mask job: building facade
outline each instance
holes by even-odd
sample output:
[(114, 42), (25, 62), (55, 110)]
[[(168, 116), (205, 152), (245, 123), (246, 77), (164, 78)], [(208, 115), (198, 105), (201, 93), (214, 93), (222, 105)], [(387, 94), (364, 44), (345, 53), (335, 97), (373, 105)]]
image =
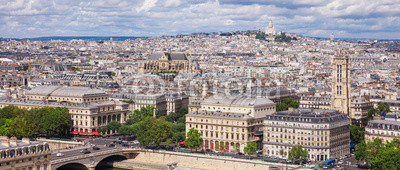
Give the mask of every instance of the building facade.
[(365, 128), (365, 141), (367, 142), (371, 142), (375, 140), (376, 139), (382, 139), (383, 143), (390, 142), (395, 138), (398, 138), (400, 135), (400, 116), (399, 114), (389, 113), (382, 119), (377, 119), (369, 121), (368, 122), (366, 127)]
[(174, 52), (155, 52), (148, 57), (148, 60), (142, 62), (138, 64), (138, 72), (142, 74), (147, 73), (152, 73), (173, 72), (188, 72), (191, 70), (189, 57), (187, 54)]
[(202, 133), (203, 143), (201, 147), (204, 149), (219, 150), (230, 152), (243, 152), (245, 146), (250, 142), (257, 142), (261, 139), (255, 134), (258, 132), (262, 132), (263, 125), (262, 124), (266, 115), (273, 114), (276, 110), (275, 103), (268, 99), (264, 98), (248, 98), (244, 96), (210, 96), (200, 103), (200, 108), (196, 111), (190, 112), (186, 116), (186, 129), (187, 133), (192, 127)]
[[(332, 158), (339, 158), (350, 153), (350, 132), (349, 128), (350, 124), (349, 120), (346, 115), (342, 114), (337, 111), (332, 110), (314, 109), (289, 109), (291, 110), (278, 112), (275, 114), (267, 115), (264, 121), (263, 154), (271, 156), (275, 156), (288, 157), (288, 154), (291, 148), (297, 145), (302, 145), (309, 153), (308, 158), (313, 161), (323, 161)], [(279, 155), (280, 150), (284, 151), (285, 155)]]
[(72, 125), (71, 134), (94, 135), (98, 134), (97, 129), (105, 126), (112, 121), (118, 121), (121, 123), (125, 123), (129, 116), (128, 111), (128, 104), (123, 102), (109, 100), (108, 94), (103, 91), (86, 87), (72, 87), (50, 86), (38, 86), (25, 93), (25, 100), (6, 100), (0, 101), (0, 107), (2, 108), (9, 105), (14, 105), (23, 108), (28, 109), (46, 107), (64, 107), (68, 108), (72, 120), (71, 125)]
[(356, 98), (351, 100), (351, 105), (350, 116), (352, 119), (352, 124), (359, 125), (366, 125), (368, 120), (367, 121), (368, 112), (372, 107), (373, 109), (373, 103), (364, 99), (365, 98)]
[(22, 140), (18, 140), (14, 137), (10, 138), (2, 136), (0, 138), (1, 143), (0, 148), (0, 169), (5, 170), (34, 170), (32, 169), (39, 170), (51, 170), (51, 151), (49, 145), (45, 142), (31, 141), (27, 138), (23, 138)]

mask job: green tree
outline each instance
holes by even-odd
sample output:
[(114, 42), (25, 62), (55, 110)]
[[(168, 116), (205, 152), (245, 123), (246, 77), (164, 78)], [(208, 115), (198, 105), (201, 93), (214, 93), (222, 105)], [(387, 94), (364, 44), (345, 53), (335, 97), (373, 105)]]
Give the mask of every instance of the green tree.
[(118, 134), (121, 135), (136, 135), (138, 131), (138, 129), (139, 123), (134, 123), (136, 124), (129, 125), (125, 124), (127, 125), (122, 125), (118, 130)]
[(4, 108), (0, 109), (0, 118), (4, 118), (8, 119), (11, 118), (15, 118), (19, 116), (24, 116), (27, 112), (27, 110), (26, 109), (22, 109), (14, 105), (10, 105), (6, 106)]
[(372, 120), (373, 118), (376, 114), (377, 110), (372, 107), (373, 108), (370, 108), (367, 114), (367, 118), (368, 120)]
[(173, 112), (170, 112), (169, 115), (166, 116), (166, 120), (170, 122), (176, 122), (178, 119), (179, 118), (177, 113)]
[(390, 112), (390, 108), (389, 105), (381, 104), (379, 104), (376, 110), (377, 110), (377, 114), (387, 113)]
[(359, 143), (364, 140), (365, 127), (362, 127), (354, 125), (350, 125), (350, 137), (351, 141), (356, 142), (354, 143)]
[(11, 129), (12, 124), (14, 121), (14, 119), (6, 119), (2, 118), (4, 119), (0, 119), (0, 136), (6, 136), (10, 137), (12, 136), (10, 132), (10, 127)]
[(44, 133), (48, 135), (49, 136), (61, 136), (65, 134), (68, 129), (70, 129), (70, 125), (71, 119), (68, 109), (64, 107), (63, 108), (59, 107), (55, 108), (47, 107), (43, 107), (45, 108), (41, 111), (48, 111), (48, 113), (45, 113), (42, 120), (43, 122), (42, 126)]
[(360, 143), (356, 145), (355, 150), (355, 154), (354, 152), (355, 158), (356, 160), (363, 161), (368, 159), (368, 153), (367, 146), (365, 142), (366, 141), (361, 141)]
[(118, 131), (121, 126), (122, 126), (121, 123), (120, 123), (117, 121), (112, 121), (107, 125), (107, 129), (113, 132), (114, 132)]
[(289, 160), (293, 161), (291, 162), (296, 162), (301, 161), (306, 158), (307, 158), (308, 154), (308, 151), (303, 149), (302, 145), (297, 145), (293, 147), (292, 148), (289, 152)]
[(172, 141), (179, 142), (186, 140), (185, 139), (186, 132), (182, 131), (184, 132), (179, 132), (173, 133), (172, 140)]
[(153, 117), (146, 117), (141, 121), (139, 122), (138, 129), (137, 138), (141, 144), (148, 146), (153, 145), (151, 146), (156, 146), (158, 147), (160, 143), (165, 141), (170, 138), (171, 138), (172, 134), (172, 129), (170, 125), (165, 119), (165, 117), (162, 117), (157, 119)]
[(199, 131), (193, 128), (191, 128), (187, 134), (187, 137), (185, 141), (185, 145), (192, 150), (192, 149), (196, 149), (197, 151), (197, 148), (201, 146), (203, 139), (202, 141), (201, 134), (198, 132)]
[(276, 104), (276, 109), (277, 111), (281, 111), (288, 110), (289, 107), (296, 108), (300, 107), (299, 106), (299, 105), (298, 101), (294, 100), (290, 98), (285, 98), (282, 104)]
[(185, 125), (186, 121), (186, 116), (183, 116), (179, 118), (177, 122), (178, 123), (184, 123)]
[(155, 109), (154, 106), (148, 105), (150, 106), (143, 107), (142, 106), (140, 110), (134, 110), (131, 114), (129, 119), (128, 120), (129, 124), (132, 124), (140, 122), (142, 120), (147, 117), (153, 117), (154, 111), (157, 116), (158, 112), (157, 110), (153, 110)]
[(16, 117), (12, 123), (10, 127), (9, 131), (11, 135), (17, 137), (19, 139), (23, 138), (24, 137), (32, 137), (33, 133), (32, 130), (29, 125), (29, 122), (26, 121), (25, 118), (21, 117)]
[(250, 155), (254, 154), (257, 150), (257, 144), (254, 142), (250, 142), (252, 143), (248, 143), (246, 147), (244, 147), (244, 152)]
[(185, 116), (188, 112), (188, 108), (187, 107), (183, 107), (179, 109), (177, 113), (179, 117)]
[(286, 153), (287, 154), (283, 148), (282, 147), (279, 151), (279, 155), (284, 157), (285, 155), (286, 157)]

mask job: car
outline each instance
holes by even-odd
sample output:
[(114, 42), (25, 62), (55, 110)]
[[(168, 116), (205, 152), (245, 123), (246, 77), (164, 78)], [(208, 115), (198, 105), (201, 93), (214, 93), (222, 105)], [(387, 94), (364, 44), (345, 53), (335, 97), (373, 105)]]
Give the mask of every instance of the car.
[(221, 151), (217, 150), (213, 151), (216, 153), (221, 153)]
[(345, 162), (341, 160), (341, 161), (338, 162), (338, 164), (343, 164)]
[(240, 152), (237, 153), (240, 155), (244, 155), (244, 153)]
[(100, 150), (100, 148), (95, 146), (91, 148), (94, 150)]
[(87, 154), (92, 153), (90, 151), (86, 150), (82, 153)]
[(87, 148), (84, 149), (79, 152), (84, 153), (82, 152), (87, 151)]
[(323, 166), (323, 169), (328, 169), (330, 167), (326, 166)]
[(211, 149), (207, 149), (204, 151), (208, 152), (211, 152)]
[(110, 147), (115, 147), (115, 144), (111, 143), (107, 146)]
[(59, 157), (61, 157), (65, 155), (62, 153), (57, 153), (56, 156)]

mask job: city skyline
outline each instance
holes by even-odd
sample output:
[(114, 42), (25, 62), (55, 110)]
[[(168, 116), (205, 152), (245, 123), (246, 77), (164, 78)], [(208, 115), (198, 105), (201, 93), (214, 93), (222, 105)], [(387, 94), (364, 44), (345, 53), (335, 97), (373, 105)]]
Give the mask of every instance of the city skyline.
[(266, 2), (254, 0), (250, 1), (219, 0), (213, 1), (192, 1), (170, 0), (165, 1), (149, 0), (130, 2), (122, 0), (105, 1), (65, 2), (53, 0), (41, 0), (37, 1), (25, 0), (16, 0), (0, 4), (0, 24), (0, 37), (11, 38), (27, 38), (53, 36), (144, 36), (148, 37), (199, 32), (225, 32), (241, 30), (264, 30), (271, 19), (278, 31), (295, 33), (306, 36), (328, 38), (333, 31), (336, 38), (375, 39), (400, 39), (400, 34), (398, 30), (400, 26), (400, 4), (393, 1), (344, 1), (340, 0), (334, 1), (272, 1)]

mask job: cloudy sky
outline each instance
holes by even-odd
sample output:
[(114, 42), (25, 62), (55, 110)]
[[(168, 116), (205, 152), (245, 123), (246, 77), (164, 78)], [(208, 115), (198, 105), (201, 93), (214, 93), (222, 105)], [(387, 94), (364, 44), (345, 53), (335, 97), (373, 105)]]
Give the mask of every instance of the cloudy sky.
[(149, 36), (172, 35), (182, 33), (232, 31), (241, 30), (260, 29), (264, 30), (271, 18), (278, 31), (292, 32), (307, 36), (324, 37), (329, 37), (330, 33), (334, 32), (336, 37), (346, 38), (400, 39), (400, 0), (394, 0), (81, 0), (80, 0), (0, 0), (0, 37), (24, 38), (46, 36)]

